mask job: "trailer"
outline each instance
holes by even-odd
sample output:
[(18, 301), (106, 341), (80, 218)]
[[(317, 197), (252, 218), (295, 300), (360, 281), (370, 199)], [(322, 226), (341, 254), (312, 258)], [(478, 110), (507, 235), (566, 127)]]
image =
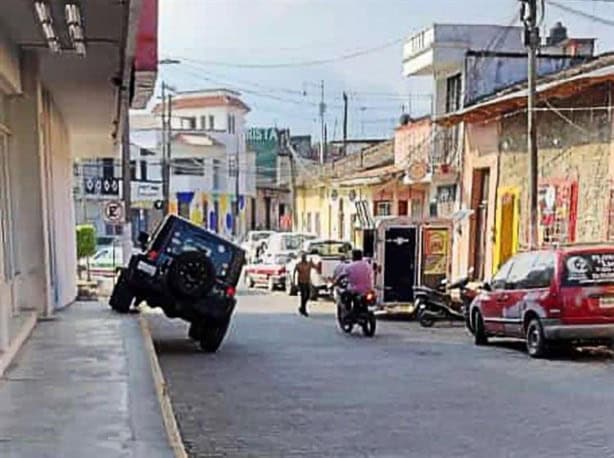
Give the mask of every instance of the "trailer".
[(417, 285), (425, 285), (434, 287), (440, 283), (442, 279), (448, 278), (451, 272), (451, 246), (453, 223), (448, 219), (415, 219), (408, 217), (388, 217), (376, 219), (372, 237), (365, 237), (366, 240), (372, 239), (372, 247), (366, 246), (362, 249), (373, 252), (374, 278), (374, 286), (377, 293), (378, 304), (382, 310), (397, 310), (413, 313), (413, 288)]

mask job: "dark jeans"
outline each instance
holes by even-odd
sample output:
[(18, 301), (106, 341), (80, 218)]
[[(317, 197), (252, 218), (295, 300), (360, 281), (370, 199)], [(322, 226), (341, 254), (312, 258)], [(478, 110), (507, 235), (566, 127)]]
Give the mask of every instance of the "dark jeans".
[(310, 284), (308, 283), (299, 283), (298, 286), (300, 297), (300, 309), (302, 310), (306, 310), (307, 303), (309, 299), (310, 295)]

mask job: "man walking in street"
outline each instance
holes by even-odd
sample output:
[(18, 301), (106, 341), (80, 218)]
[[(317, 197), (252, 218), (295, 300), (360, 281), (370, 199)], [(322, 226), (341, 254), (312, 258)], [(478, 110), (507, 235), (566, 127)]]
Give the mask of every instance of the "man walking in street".
[(303, 252), (300, 262), (298, 262), (292, 275), (298, 275), (297, 281), (300, 297), (300, 302), (299, 313), (305, 317), (309, 316), (306, 307), (311, 291), (311, 268), (318, 268), (311, 261), (307, 260), (307, 255)]

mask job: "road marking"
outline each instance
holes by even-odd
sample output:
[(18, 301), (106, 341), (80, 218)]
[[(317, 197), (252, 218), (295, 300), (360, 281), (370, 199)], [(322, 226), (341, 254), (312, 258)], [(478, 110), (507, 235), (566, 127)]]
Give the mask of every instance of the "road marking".
[(145, 344), (148, 353), (157, 396), (159, 402), (168, 439), (170, 445), (173, 450), (175, 458), (188, 458), (188, 456), (178, 427), (165, 380), (156, 353), (148, 321), (142, 311), (139, 317), (139, 321)]

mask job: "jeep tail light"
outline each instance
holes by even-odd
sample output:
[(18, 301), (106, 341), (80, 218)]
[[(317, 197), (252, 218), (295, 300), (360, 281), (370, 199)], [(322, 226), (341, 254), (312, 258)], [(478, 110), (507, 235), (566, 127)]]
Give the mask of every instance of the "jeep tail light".
[(157, 251), (153, 250), (152, 250), (147, 253), (147, 259), (150, 261), (156, 261), (157, 258), (159, 254)]
[(366, 293), (365, 299), (368, 304), (372, 304), (375, 303), (375, 298), (376, 300), (375, 293), (372, 291), (370, 291)]
[(236, 289), (232, 286), (227, 286), (226, 291), (226, 295), (229, 297), (234, 297), (236, 293)]

